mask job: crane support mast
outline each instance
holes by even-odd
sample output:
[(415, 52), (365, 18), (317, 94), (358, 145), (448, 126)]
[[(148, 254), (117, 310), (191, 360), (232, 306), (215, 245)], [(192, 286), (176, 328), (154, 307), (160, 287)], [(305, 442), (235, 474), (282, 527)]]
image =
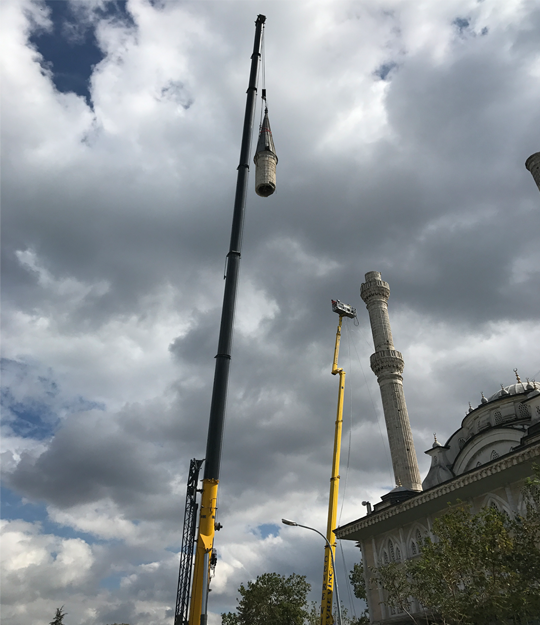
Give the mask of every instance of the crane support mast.
[(335, 572), (332, 564), (335, 560), (336, 539), (332, 529), (336, 528), (339, 486), (339, 471), (341, 447), (345, 377), (345, 371), (338, 367), (338, 361), (343, 317), (356, 318), (356, 310), (338, 300), (332, 300), (332, 308), (339, 316), (339, 320), (336, 335), (333, 364), (331, 371), (332, 375), (339, 375), (339, 383), (337, 413), (335, 425), (332, 467), (329, 498), (328, 515), (324, 562), (321, 608), (321, 625), (333, 625), (334, 621), (332, 612), (333, 604), (334, 577)]
[(197, 494), (198, 477), (203, 460), (191, 459), (186, 494), (186, 499), (183, 530), (182, 540), (180, 554), (180, 563), (174, 625), (186, 625), (188, 621), (188, 614), (190, 586), (193, 563), (193, 552), (196, 532)]
[(215, 528), (216, 509), (225, 411), (231, 353), (234, 316), (241, 249), (250, 154), (255, 108), (263, 26), (266, 20), (265, 15), (258, 15), (257, 20), (248, 87), (239, 165), (238, 170), (229, 253), (227, 255), (227, 263), (223, 304), (211, 404), (199, 522), (189, 617), (189, 625), (205, 625), (207, 618), (206, 604), (208, 595), (209, 565), (212, 556)]

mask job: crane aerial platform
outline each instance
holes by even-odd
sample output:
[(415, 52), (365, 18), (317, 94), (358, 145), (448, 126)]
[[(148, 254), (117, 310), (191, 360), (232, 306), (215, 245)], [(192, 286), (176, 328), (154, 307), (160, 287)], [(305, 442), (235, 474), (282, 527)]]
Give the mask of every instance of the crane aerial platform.
[[(331, 371), (332, 375), (339, 375), (339, 383), (337, 413), (335, 425), (332, 472), (330, 480), (330, 488), (327, 526), (323, 576), (321, 608), (321, 625), (333, 625), (334, 621), (332, 612), (333, 602), (334, 579), (335, 573), (333, 566), (336, 544), (336, 539), (332, 529), (336, 528), (339, 486), (339, 470), (341, 447), (345, 377), (345, 371), (338, 367), (338, 361), (343, 317), (356, 319), (356, 309), (338, 300), (332, 300), (332, 310), (339, 315), (339, 319), (336, 336), (333, 364)], [(331, 547), (333, 553), (328, 553)]]

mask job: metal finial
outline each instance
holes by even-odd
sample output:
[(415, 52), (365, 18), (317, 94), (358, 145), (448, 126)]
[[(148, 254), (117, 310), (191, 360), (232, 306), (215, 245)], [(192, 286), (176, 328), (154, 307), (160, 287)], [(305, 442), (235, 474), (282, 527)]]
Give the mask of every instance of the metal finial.
[(469, 408), (468, 412), (470, 413), (475, 409), (473, 409), (471, 404), (469, 401)]
[(521, 381), (520, 377), (518, 373), (518, 369), (516, 367), (514, 370), (513, 368), (514, 374), (515, 372), (516, 378), (518, 383), (521, 383)]
[(484, 395), (482, 390), (481, 395), (481, 403), (483, 404), (488, 403), (488, 401)]
[(400, 479), (398, 476), (396, 483), (398, 487), (402, 487), (402, 484)]
[(437, 444), (438, 446), (437, 436), (436, 438), (436, 433), (434, 433), (434, 444)]

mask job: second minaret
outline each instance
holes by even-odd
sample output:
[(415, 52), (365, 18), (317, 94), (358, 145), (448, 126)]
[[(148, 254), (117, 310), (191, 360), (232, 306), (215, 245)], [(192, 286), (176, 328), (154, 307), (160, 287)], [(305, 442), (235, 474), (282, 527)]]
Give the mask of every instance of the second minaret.
[(361, 297), (366, 304), (370, 319), (375, 351), (370, 360), (371, 367), (379, 383), (396, 485), (412, 491), (422, 491), (422, 486), (409, 418), (404, 395), (402, 374), (404, 367), (404, 361), (401, 353), (395, 349), (388, 314), (388, 300), (391, 292), (388, 283), (382, 280), (379, 272), (372, 271), (365, 275), (366, 282), (361, 285)]

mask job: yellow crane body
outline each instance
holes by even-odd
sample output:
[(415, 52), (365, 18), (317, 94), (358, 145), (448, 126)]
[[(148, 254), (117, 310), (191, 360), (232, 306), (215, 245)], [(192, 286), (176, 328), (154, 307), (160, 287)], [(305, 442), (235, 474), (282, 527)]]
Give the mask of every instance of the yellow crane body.
[(328, 542), (325, 547), (321, 608), (321, 625), (333, 625), (334, 621), (332, 610), (335, 579), (335, 572), (332, 564), (335, 560), (336, 538), (333, 530), (336, 526), (337, 520), (339, 485), (340, 476), (339, 471), (341, 448), (345, 378), (345, 371), (338, 366), (341, 332), (343, 317), (356, 318), (356, 310), (338, 300), (332, 300), (332, 310), (339, 315), (339, 319), (336, 336), (333, 362), (331, 371), (332, 375), (339, 375), (339, 383), (337, 409), (335, 425), (332, 470), (330, 481), (330, 486), (327, 527), (326, 537)]
[(203, 484), (199, 522), (199, 533), (196, 545), (196, 553), (192, 584), (189, 617), (189, 625), (200, 625), (203, 606), (203, 598), (207, 584), (204, 580), (208, 580), (211, 551), (212, 553), (215, 531), (215, 521), (217, 500), (218, 480), (210, 479), (204, 479)]

